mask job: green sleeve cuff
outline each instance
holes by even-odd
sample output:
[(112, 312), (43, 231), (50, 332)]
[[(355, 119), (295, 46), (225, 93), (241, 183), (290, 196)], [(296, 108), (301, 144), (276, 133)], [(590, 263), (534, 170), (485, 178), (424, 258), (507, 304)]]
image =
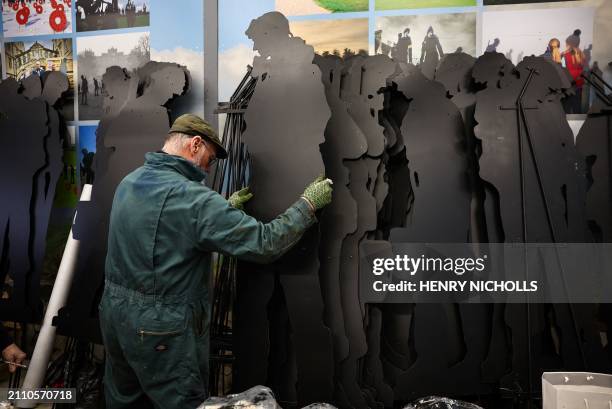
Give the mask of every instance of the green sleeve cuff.
[(301, 198), (296, 201), (292, 207), (296, 208), (303, 217), (304, 221), (305, 227), (310, 227), (318, 221), (315, 214), (312, 209), (310, 205), (305, 198)]

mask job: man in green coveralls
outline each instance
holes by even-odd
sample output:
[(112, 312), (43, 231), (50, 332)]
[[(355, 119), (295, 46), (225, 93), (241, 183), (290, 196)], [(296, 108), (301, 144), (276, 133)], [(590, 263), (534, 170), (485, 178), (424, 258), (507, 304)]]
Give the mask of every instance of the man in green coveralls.
[(110, 219), (105, 287), (100, 306), (100, 324), (106, 349), (105, 394), (107, 408), (196, 408), (207, 398), (210, 312), (209, 291), (211, 252), (218, 252), (259, 263), (271, 262), (280, 257), (299, 241), (305, 231), (316, 222), (315, 211), (331, 202), (331, 182), (320, 177), (307, 187), (303, 195), (292, 206), (270, 223), (262, 224), (239, 209), (253, 196), (247, 189), (237, 192), (227, 200), (204, 185), (205, 173), (216, 160), (228, 156), (216, 133), (205, 121), (194, 115), (183, 115), (174, 122), (161, 152), (147, 153), (144, 165), (126, 176), (116, 189)]

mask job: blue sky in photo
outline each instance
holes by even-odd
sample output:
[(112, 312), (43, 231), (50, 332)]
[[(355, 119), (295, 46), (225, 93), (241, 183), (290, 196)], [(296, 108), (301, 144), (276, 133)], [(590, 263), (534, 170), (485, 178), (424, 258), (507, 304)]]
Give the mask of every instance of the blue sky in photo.
[(150, 18), (151, 48), (158, 50), (171, 50), (177, 47), (181, 47), (198, 51), (203, 51), (204, 38), (203, 17), (203, 2), (200, 0), (181, 0), (180, 2), (168, 1), (155, 1), (151, 10)]
[(78, 149), (79, 163), (82, 158), (81, 150), (86, 149), (90, 152), (96, 152), (96, 135), (97, 125), (89, 125), (87, 126), (79, 126), (79, 130), (78, 141), (79, 145)]
[(275, 9), (275, 0), (223, 0), (219, 2), (219, 52), (235, 47), (238, 44), (251, 43), (244, 33), (253, 19), (265, 13)]
[[(275, 0), (254, 0), (250, 1), (238, 0), (221, 0), (219, 4), (219, 51), (223, 52), (240, 44), (252, 44), (244, 33), (252, 20), (267, 12), (275, 10)], [(477, 7), (455, 7), (451, 8), (390, 10), (374, 12), (374, 0), (370, 0), (370, 11), (349, 13), (333, 13), (321, 15), (309, 15), (289, 17), (289, 21), (319, 20), (362, 18), (370, 18), (370, 25), (374, 27), (375, 16), (382, 16), (416, 14), (442, 14), (469, 11), (475, 11)], [(478, 5), (482, 5), (482, 0), (477, 0)]]

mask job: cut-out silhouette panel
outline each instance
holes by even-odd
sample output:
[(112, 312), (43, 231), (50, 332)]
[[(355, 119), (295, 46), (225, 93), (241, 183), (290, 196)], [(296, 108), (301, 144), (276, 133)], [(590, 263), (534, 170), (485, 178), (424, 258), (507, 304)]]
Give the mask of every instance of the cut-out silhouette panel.
[(39, 287), (45, 252), (47, 231), (56, 185), (62, 170), (63, 140), (66, 133), (65, 125), (59, 113), (53, 106), (68, 89), (68, 81), (65, 75), (57, 72), (47, 74), (45, 84), (38, 75), (31, 75), (20, 83), (12, 79), (3, 80), (0, 84), (0, 162), (0, 191), (3, 198), (0, 207), (0, 282), (10, 298), (4, 298), (0, 304), (1, 319), (29, 322), (40, 318)]
[[(299, 199), (306, 186), (325, 171), (320, 145), (325, 141), (325, 130), (331, 114), (327, 102), (319, 68), (314, 62), (314, 50), (301, 39), (290, 34), (288, 19), (278, 12), (269, 12), (252, 21), (246, 32), (258, 54), (254, 60), (251, 74), (258, 82), (245, 114), (246, 129), (243, 137), (251, 156), (251, 190), (254, 196), (245, 206), (247, 213), (264, 222), (272, 220)], [(276, 387), (282, 401), (297, 401), (304, 404), (331, 399), (333, 391), (333, 349), (331, 333), (322, 320), (324, 307), (319, 279), (319, 262), (318, 257), (319, 225), (312, 227), (292, 250), (275, 263), (263, 266), (242, 265), (238, 270), (237, 297), (243, 301), (236, 309), (235, 334), (244, 334), (236, 339), (236, 358), (235, 389), (243, 389), (254, 383), (265, 383), (272, 377), (286, 379), (286, 388)], [(279, 360), (285, 362), (283, 375), (269, 373), (268, 368), (278, 367)], [(268, 346), (280, 339), (286, 346), (288, 353)], [(272, 318), (266, 311), (274, 311)]]
[(56, 319), (60, 332), (68, 335), (88, 338), (97, 342), (101, 341), (97, 317), (97, 307), (103, 288), (109, 217), (116, 187), (127, 174), (143, 164), (145, 153), (159, 150), (163, 145), (170, 123), (168, 110), (164, 106), (167, 102), (186, 93), (189, 89), (187, 70), (177, 64), (150, 62), (138, 69), (129, 72), (118, 67), (110, 67), (103, 78), (108, 92), (105, 103), (106, 113), (100, 122), (97, 131), (97, 142), (94, 169), (96, 177), (93, 187), (91, 201), (79, 203), (73, 231), (74, 238), (81, 241), (76, 271), (67, 303)]

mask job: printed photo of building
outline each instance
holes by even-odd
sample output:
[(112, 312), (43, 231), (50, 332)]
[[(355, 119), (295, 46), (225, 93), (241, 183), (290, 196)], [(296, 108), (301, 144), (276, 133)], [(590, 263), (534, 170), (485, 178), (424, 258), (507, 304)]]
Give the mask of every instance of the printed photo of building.
[(31, 75), (38, 75), (44, 78), (45, 72), (58, 71), (67, 75), (69, 81), (70, 87), (62, 102), (63, 108), (64, 119), (69, 121), (74, 119), (74, 68), (72, 48), (72, 39), (63, 39), (41, 40), (33, 42), (11, 42), (5, 43), (5, 52), (6, 76), (19, 81), (24, 79)]

